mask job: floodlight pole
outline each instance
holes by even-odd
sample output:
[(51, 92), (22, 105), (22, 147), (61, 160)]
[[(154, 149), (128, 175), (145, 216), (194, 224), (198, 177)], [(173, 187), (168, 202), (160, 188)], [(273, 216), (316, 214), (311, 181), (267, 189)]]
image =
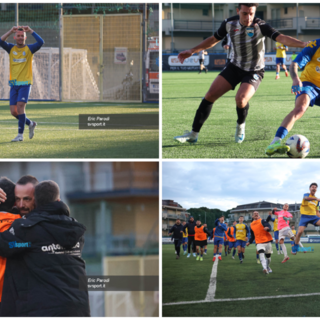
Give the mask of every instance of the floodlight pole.
[(63, 10), (62, 3), (59, 5), (61, 6), (59, 12), (59, 100), (62, 101), (63, 99)]
[(142, 33), (142, 46), (143, 46), (142, 50), (143, 54), (143, 57), (142, 62), (143, 60), (142, 69), (142, 75), (143, 73), (142, 80), (143, 78), (142, 87), (142, 97), (143, 97), (142, 101), (145, 102), (147, 99), (146, 79), (146, 67), (147, 49), (147, 45), (146, 47), (147, 41), (146, 43), (147, 38), (146, 34), (147, 12), (147, 3), (145, 4), (143, 4), (143, 17), (142, 28), (143, 26)]
[(175, 51), (174, 50), (174, 43), (173, 32), (174, 28), (173, 13), (173, 5), (171, 2), (171, 52)]
[(300, 4), (296, 3), (296, 12), (297, 26), (297, 32), (296, 37), (298, 40), (299, 30), (299, 5)]
[(16, 3), (15, 8), (15, 22), (16, 26), (19, 26), (19, 5), (20, 4)]
[(212, 27), (213, 35), (215, 31), (214, 24), (214, 3), (212, 3)]

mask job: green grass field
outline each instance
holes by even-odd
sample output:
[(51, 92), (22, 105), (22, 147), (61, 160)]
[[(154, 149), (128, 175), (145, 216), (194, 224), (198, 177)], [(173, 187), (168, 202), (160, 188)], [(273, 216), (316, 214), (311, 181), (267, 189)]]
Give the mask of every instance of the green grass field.
[[(282, 70), (280, 80), (275, 81), (275, 72), (266, 72), (263, 81), (254, 96), (250, 101), (249, 114), (246, 121), (246, 136), (243, 144), (235, 144), (234, 137), (237, 119), (235, 97), (238, 87), (234, 91), (230, 91), (214, 104), (210, 116), (202, 128), (197, 143), (192, 145), (188, 143), (181, 144), (173, 140), (174, 136), (181, 135), (187, 130), (191, 130), (195, 113), (211, 84), (218, 74), (218, 72), (199, 73), (195, 72), (164, 72), (162, 84), (162, 130), (163, 158), (269, 158), (264, 154), (265, 149), (270, 143), (285, 116), (294, 108), (295, 97), (291, 92), (292, 81), (290, 77), (286, 78)], [(309, 109), (302, 118), (295, 125), (288, 137), (294, 134), (302, 134), (310, 140), (311, 148), (308, 158), (320, 158), (320, 134), (318, 129), (320, 114), (320, 108), (316, 106)], [(288, 158), (285, 154), (272, 157), (283, 158)]]
[(16, 137), (18, 128), (17, 120), (11, 116), (8, 101), (0, 101), (0, 122), (2, 130), (0, 136), (1, 158), (159, 158), (159, 130), (78, 130), (79, 114), (118, 114), (122, 113), (143, 114), (158, 114), (159, 110), (158, 104), (116, 104), (99, 102), (95, 103), (71, 103), (49, 102), (32, 102), (28, 103), (26, 111), (27, 117), (38, 123), (34, 137), (31, 141), (28, 136), (28, 127), (26, 127), (23, 142), (12, 143), (11, 140)]
[[(299, 253), (295, 256), (289, 253), (291, 249), (290, 243), (286, 245), (289, 254), (290, 260), (282, 265), (283, 255), (278, 255), (274, 243), (271, 265), (273, 272), (268, 275), (263, 274), (261, 264), (257, 264), (254, 245), (249, 246), (246, 250), (244, 262), (240, 265), (237, 253), (234, 260), (229, 256), (225, 257), (223, 252), (222, 260), (218, 264), (215, 299), (227, 299), (248, 298), (244, 301), (235, 300), (231, 301), (200, 303), (189, 303), (177, 305), (163, 306), (163, 316), (168, 317), (194, 317), (198, 316), (207, 317), (221, 317), (225, 316), (232, 317), (251, 317), (255, 316), (272, 317), (290, 316), (298, 317), (319, 315), (319, 310), (320, 295), (282, 298), (278, 297), (254, 300), (249, 299), (251, 297), (269, 297), (283, 295), (294, 295), (316, 293), (320, 293), (320, 282), (318, 273), (320, 261), (320, 244), (309, 244), (305, 243), (304, 247), (313, 246), (315, 252)], [(163, 245), (163, 276), (163, 303), (204, 300), (207, 293), (213, 264), (212, 260), (213, 244), (208, 246), (208, 255), (204, 256), (204, 262), (196, 261), (194, 257), (187, 258), (182, 255), (180, 259), (175, 260), (174, 245)]]

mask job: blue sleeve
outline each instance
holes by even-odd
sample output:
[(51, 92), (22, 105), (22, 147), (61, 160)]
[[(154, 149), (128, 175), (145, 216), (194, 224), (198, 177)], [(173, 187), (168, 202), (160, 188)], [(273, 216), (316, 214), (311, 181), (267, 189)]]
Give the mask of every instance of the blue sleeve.
[(305, 197), (309, 197), (310, 193), (306, 193), (303, 195), (303, 200)]
[(37, 42), (33, 44), (29, 45), (28, 46), (30, 50), (32, 53), (33, 54), (39, 50), (42, 46), (44, 44), (44, 40), (35, 32), (33, 32), (32, 35), (35, 39)]
[(215, 224), (215, 226), (218, 226), (219, 220), (220, 219), (216, 219)]
[(247, 237), (250, 238), (250, 230), (248, 226), (246, 224)]
[(224, 223), (219, 225), (222, 227), (220, 228), (223, 228), (226, 232), (228, 228), (227, 227)]
[(13, 46), (14, 48), (14, 44), (8, 43), (6, 41), (2, 41), (0, 38), (0, 45), (9, 55), (12, 48)]
[(311, 41), (298, 55), (294, 60), (295, 64), (296, 62), (300, 68), (300, 69), (304, 68), (306, 64), (310, 62), (313, 56), (319, 48), (320, 46), (320, 39), (316, 39), (318, 40)]
[(270, 219), (273, 223), (275, 220), (275, 218), (270, 218)]

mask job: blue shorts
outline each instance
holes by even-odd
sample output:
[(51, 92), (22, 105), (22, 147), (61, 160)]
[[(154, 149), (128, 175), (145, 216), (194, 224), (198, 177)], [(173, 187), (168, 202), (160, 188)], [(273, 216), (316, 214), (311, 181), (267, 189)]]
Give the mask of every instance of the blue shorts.
[(310, 82), (309, 82), (306, 81), (302, 82), (304, 88), (302, 92), (296, 96), (296, 100), (301, 94), (307, 94), (310, 98), (310, 102), (309, 106), (313, 107), (315, 105), (320, 106), (320, 88)]
[(10, 106), (12, 105), (16, 105), (18, 101), (19, 102), (26, 102), (27, 104), (31, 89), (31, 85), (23, 85), (21, 86), (12, 86), (10, 90)]
[(246, 241), (240, 240), (236, 240), (236, 245), (237, 247), (240, 246), (243, 248), (246, 246)]
[(188, 243), (188, 237), (183, 237), (183, 243)]
[(223, 238), (215, 237), (214, 238), (214, 245), (221, 245), (219, 244), (223, 245), (224, 241), (224, 239)]
[(276, 58), (276, 64), (285, 64), (285, 58)]
[(229, 241), (224, 241), (224, 246), (228, 246), (229, 245)]
[(307, 227), (308, 224), (313, 224), (315, 226), (316, 224), (320, 219), (318, 216), (314, 215), (301, 215), (299, 226), (299, 227), (302, 226)]
[(295, 245), (295, 242), (294, 241), (290, 241), (291, 246), (292, 245)]
[(279, 231), (274, 231), (274, 236), (275, 240), (278, 240), (279, 238)]
[(234, 248), (236, 248), (236, 241), (233, 242), (229, 241), (229, 249)]

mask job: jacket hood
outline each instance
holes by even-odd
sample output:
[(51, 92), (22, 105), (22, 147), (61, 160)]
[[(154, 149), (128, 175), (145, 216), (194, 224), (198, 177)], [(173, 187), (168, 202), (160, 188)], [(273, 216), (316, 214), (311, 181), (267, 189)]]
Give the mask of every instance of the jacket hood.
[(37, 224), (41, 224), (41, 227), (45, 229), (52, 237), (55, 241), (61, 245), (66, 248), (71, 248), (75, 246), (80, 240), (83, 236), (86, 230), (85, 226), (82, 224), (77, 222), (74, 218), (70, 217), (70, 211), (68, 207), (64, 202), (60, 201), (49, 203), (44, 206), (39, 207), (35, 209), (26, 216), (25, 227), (31, 227)]

